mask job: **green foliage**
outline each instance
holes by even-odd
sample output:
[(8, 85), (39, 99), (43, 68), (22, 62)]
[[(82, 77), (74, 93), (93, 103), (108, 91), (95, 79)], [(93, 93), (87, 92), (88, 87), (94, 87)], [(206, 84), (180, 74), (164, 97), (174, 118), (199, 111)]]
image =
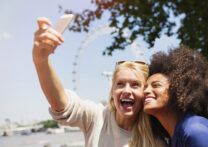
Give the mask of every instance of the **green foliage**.
[(52, 120), (46, 120), (48, 121), (44, 121), (40, 123), (43, 124), (44, 128), (58, 128), (58, 123), (56, 121)]
[[(208, 30), (208, 14), (207, 16), (208, 1), (206, 0), (165, 0), (91, 0), (92, 4), (94, 4), (96, 8), (95, 10), (91, 10), (87, 9), (80, 13), (76, 13), (66, 9), (65, 13), (73, 13), (76, 15), (74, 23), (69, 29), (74, 31), (79, 32), (83, 31), (88, 32), (90, 27), (90, 23), (97, 19), (101, 19), (104, 12), (110, 12), (109, 22), (110, 26), (115, 27), (120, 31), (113, 33), (113, 38), (114, 40), (111, 46), (107, 47), (104, 53), (112, 54), (115, 49), (125, 49), (125, 46), (129, 44), (126, 40), (122, 35), (125, 29), (130, 29), (130, 39), (132, 43), (138, 36), (143, 36), (145, 41), (149, 44), (149, 48), (153, 46), (156, 38), (158, 38), (163, 33), (169, 36), (176, 34), (181, 41), (181, 43), (187, 45), (192, 48), (196, 49), (200, 49), (202, 53), (208, 58), (208, 36), (207, 38)], [(175, 17), (183, 15), (185, 16), (181, 20), (181, 25), (176, 33), (172, 31), (176, 24), (174, 19), (170, 19), (170, 15), (171, 11)]]

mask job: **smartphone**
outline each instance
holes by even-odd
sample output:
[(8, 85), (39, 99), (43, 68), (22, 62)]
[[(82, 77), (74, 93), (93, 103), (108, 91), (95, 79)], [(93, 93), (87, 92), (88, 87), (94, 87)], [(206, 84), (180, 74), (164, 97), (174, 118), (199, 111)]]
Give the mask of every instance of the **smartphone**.
[(74, 17), (74, 15), (72, 14), (64, 14), (66, 15), (62, 15), (57, 23), (55, 24), (54, 29), (60, 33), (61, 34), (63, 34), (66, 29), (68, 26), (72, 21)]

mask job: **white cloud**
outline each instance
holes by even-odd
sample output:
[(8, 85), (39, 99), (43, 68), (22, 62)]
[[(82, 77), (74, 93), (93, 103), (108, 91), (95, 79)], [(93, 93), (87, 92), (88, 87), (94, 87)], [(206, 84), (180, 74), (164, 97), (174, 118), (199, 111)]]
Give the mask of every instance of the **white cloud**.
[(0, 38), (1, 38), (5, 40), (13, 40), (14, 38), (15, 37), (11, 34), (7, 32), (3, 32), (5, 33), (1, 34)]

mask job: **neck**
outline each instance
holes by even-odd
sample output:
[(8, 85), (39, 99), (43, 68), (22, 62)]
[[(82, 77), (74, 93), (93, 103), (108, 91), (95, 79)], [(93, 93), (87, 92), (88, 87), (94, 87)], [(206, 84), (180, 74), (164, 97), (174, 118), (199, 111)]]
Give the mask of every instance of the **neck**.
[(179, 120), (180, 116), (175, 112), (170, 110), (167, 110), (156, 114), (155, 116), (160, 122), (162, 126), (163, 126), (170, 136), (172, 139), (176, 125)]
[(128, 131), (132, 128), (135, 122), (135, 118), (134, 117), (130, 118), (124, 118), (120, 116), (118, 115), (120, 114), (115, 114), (116, 116), (116, 121), (119, 127)]

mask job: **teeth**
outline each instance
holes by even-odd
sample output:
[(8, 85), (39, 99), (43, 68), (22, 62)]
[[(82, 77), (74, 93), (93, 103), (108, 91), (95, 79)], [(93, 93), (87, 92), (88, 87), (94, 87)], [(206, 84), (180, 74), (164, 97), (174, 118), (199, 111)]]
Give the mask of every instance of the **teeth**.
[(145, 101), (149, 101), (156, 100), (154, 98), (145, 98)]
[(134, 102), (132, 100), (126, 99), (122, 99), (121, 102)]

